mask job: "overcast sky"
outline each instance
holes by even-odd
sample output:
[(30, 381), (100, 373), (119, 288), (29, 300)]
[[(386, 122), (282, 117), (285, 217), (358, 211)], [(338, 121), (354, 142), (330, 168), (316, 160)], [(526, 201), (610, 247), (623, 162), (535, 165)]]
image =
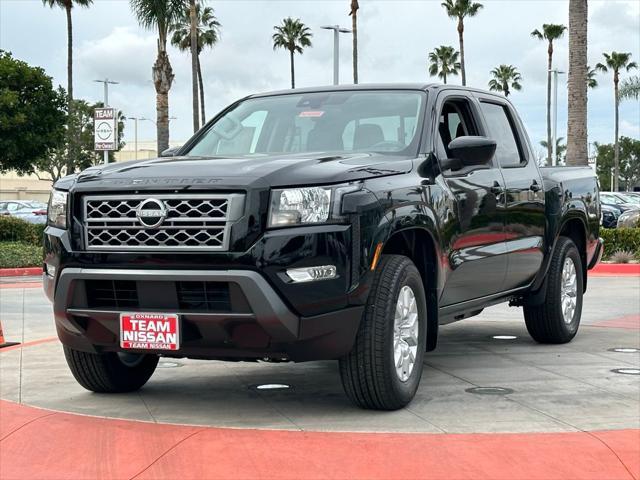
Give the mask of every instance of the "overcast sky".
[[(318, 28), (326, 23), (350, 26), (349, 0), (208, 0), (222, 25), (222, 39), (215, 48), (204, 52), (201, 59), (205, 82), (207, 117), (211, 116), (235, 99), (250, 93), (289, 88), (288, 52), (272, 50), (271, 37), (274, 26), (287, 16), (299, 17), (313, 32), (313, 46), (296, 58), (297, 86), (325, 85), (332, 82), (332, 33)], [(546, 43), (532, 38), (530, 32), (546, 23), (568, 23), (568, 0), (481, 0), (485, 7), (477, 17), (466, 20), (465, 39), (468, 85), (486, 89), (490, 70), (501, 63), (516, 65), (523, 77), (523, 90), (512, 95), (536, 146), (546, 135), (545, 101), (546, 89)], [(96, 0), (90, 9), (74, 8), (74, 95), (92, 102), (102, 100), (102, 86), (91, 80), (108, 77), (121, 82), (110, 90), (110, 103), (124, 111), (126, 115), (155, 118), (155, 93), (151, 79), (151, 69), (156, 53), (155, 34), (139, 27), (130, 10), (128, 0)], [(426, 64), (428, 52), (440, 45), (458, 46), (456, 24), (446, 16), (439, 0), (360, 0), (359, 28), (360, 82), (430, 82)], [(0, 48), (11, 51), (15, 57), (44, 68), (57, 84), (66, 85), (66, 26), (64, 10), (44, 8), (41, 0), (0, 0)], [(589, 61), (591, 66), (602, 60), (602, 52), (630, 52), (640, 64), (640, 1), (589, 0)], [(170, 93), (170, 114), (178, 118), (171, 123), (171, 141), (185, 141), (191, 134), (191, 101), (190, 56), (171, 48), (170, 55), (175, 74), (174, 85)], [(598, 75), (600, 86), (589, 93), (589, 141), (613, 142), (613, 83), (611, 73)], [(621, 135), (640, 138), (640, 102), (626, 101), (621, 106)], [(341, 37), (341, 82), (351, 82), (351, 39), (348, 34)], [(556, 44), (554, 64), (566, 72), (568, 65), (568, 40), (568, 34)], [(559, 136), (566, 136), (566, 83), (563, 79), (559, 89)], [(140, 122), (139, 139), (155, 139), (155, 126), (150, 122)], [(126, 129), (125, 141), (133, 142), (133, 129), (130, 123)], [(458, 76), (449, 83), (461, 83)]]

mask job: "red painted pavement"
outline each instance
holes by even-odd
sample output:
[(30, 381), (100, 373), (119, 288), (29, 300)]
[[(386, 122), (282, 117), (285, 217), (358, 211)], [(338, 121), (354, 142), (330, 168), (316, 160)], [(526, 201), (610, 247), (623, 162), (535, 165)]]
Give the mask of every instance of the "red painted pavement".
[(622, 264), (600, 263), (591, 270), (589, 270), (589, 275), (600, 276), (640, 276), (640, 264)]
[(28, 288), (42, 288), (42, 282), (17, 282), (15, 283), (0, 283), (0, 289), (18, 289), (23, 288), (21, 289)]
[[(58, 340), (58, 337), (50, 337), (41, 339), (17, 344), (4, 347), (0, 347), (0, 352), (3, 353), (16, 349), (25, 348), (42, 344), (54, 342)], [(7, 338), (7, 340), (16, 341), (16, 339)]]
[(451, 479), (574, 479), (640, 479), (640, 430), (535, 434), (408, 434), (299, 432), (181, 426), (99, 418), (42, 410), (0, 400), (0, 478), (5, 479), (73, 479), (77, 478), (204, 479), (265, 478), (273, 479), (338, 478), (408, 479), (415, 478)]
[(636, 329), (640, 329), (640, 314), (633, 315), (629, 315), (617, 318), (605, 320), (588, 325), (587, 326), (603, 327), (608, 328), (617, 328)]
[(33, 276), (42, 275), (43, 271), (42, 267), (30, 267), (26, 268), (0, 268), (0, 277), (25, 276)]

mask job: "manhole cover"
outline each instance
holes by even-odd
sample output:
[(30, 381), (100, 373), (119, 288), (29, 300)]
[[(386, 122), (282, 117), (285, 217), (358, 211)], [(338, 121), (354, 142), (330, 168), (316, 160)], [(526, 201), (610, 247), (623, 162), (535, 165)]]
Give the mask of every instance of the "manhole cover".
[(472, 387), (474, 388), (469, 388), (465, 390), (468, 393), (476, 394), (481, 395), (507, 395), (515, 392), (511, 388), (497, 387)]
[(496, 340), (512, 340), (517, 339), (517, 336), (509, 335), (498, 335), (491, 337)]
[(157, 368), (175, 368), (180, 367), (183, 365), (181, 364), (176, 362), (166, 361), (162, 361), (158, 363)]
[(611, 352), (622, 353), (633, 353), (640, 352), (640, 349), (636, 348), (626, 347), (618, 347), (614, 348), (611, 348), (607, 350)]
[(260, 390), (280, 390), (289, 389), (291, 385), (283, 384), (262, 384), (254, 387), (255, 389)]
[(616, 369), (610, 370), (614, 373), (622, 374), (627, 375), (640, 375), (640, 369), (632, 368), (618, 368), (620, 369)]

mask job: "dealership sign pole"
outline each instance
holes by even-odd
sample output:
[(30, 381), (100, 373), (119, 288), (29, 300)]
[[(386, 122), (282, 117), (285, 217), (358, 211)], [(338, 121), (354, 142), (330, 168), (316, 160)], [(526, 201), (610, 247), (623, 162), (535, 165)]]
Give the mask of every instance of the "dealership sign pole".
[(118, 128), (117, 114), (116, 110), (112, 108), (108, 108), (108, 88), (109, 84), (118, 84), (119, 82), (112, 81), (107, 78), (103, 80), (93, 80), (96, 82), (104, 84), (104, 108), (95, 109), (94, 116), (94, 125), (95, 151), (103, 151), (103, 160), (104, 164), (108, 164), (108, 157), (109, 151), (113, 151), (117, 150), (118, 142)]

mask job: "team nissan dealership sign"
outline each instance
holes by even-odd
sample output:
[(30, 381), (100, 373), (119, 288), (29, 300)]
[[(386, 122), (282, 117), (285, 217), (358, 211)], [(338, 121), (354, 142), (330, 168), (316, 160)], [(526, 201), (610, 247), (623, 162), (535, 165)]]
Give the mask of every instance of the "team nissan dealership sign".
[(116, 109), (112, 108), (96, 108), (94, 114), (94, 135), (95, 151), (113, 151), (117, 150), (117, 140), (118, 136), (117, 127)]

